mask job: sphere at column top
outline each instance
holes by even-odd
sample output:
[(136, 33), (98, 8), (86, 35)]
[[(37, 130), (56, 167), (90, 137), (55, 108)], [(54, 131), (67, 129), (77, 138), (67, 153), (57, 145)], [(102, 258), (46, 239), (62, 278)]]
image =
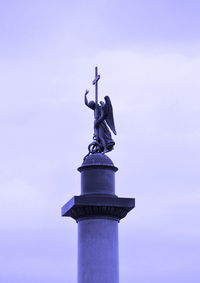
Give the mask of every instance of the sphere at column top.
[(118, 169), (118, 168), (114, 166), (114, 165), (111, 159), (106, 155), (102, 153), (94, 153), (96, 154), (87, 155), (82, 164), (78, 169), (79, 173), (80, 172), (89, 167), (93, 167), (95, 166), (102, 167), (113, 170), (115, 173)]

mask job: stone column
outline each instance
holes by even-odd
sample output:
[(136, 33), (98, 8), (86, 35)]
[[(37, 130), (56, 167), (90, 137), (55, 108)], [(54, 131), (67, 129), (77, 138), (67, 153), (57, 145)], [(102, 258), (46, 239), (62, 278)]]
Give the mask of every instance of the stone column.
[(118, 252), (118, 222), (111, 219), (106, 219), (92, 218), (83, 220), (78, 223), (78, 283), (93, 283), (91, 282), (100, 283), (104, 282), (107, 283), (119, 283), (119, 275)]
[(121, 219), (125, 217), (130, 210), (135, 207), (135, 200), (128, 198), (118, 198), (115, 194), (115, 173), (118, 169), (114, 165), (110, 158), (109, 158), (104, 154), (91, 154), (85, 159), (81, 167), (77, 168), (81, 173), (81, 196), (74, 196), (62, 209), (62, 216), (69, 216), (75, 219), (78, 224), (78, 283), (119, 283), (119, 267), (118, 244), (118, 224)]

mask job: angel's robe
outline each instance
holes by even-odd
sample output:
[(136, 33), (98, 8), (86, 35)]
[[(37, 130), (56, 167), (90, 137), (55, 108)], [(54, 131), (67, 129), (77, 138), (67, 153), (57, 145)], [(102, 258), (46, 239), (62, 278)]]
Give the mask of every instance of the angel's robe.
[(98, 109), (97, 107), (96, 119), (94, 120), (98, 120), (101, 116), (101, 121), (97, 127), (96, 128), (98, 141), (102, 147), (104, 152), (107, 152), (112, 150), (115, 144), (115, 143), (112, 138), (110, 130), (107, 125), (106, 121), (106, 117), (108, 114), (106, 110), (107, 109), (106, 107), (101, 105), (97, 105)]

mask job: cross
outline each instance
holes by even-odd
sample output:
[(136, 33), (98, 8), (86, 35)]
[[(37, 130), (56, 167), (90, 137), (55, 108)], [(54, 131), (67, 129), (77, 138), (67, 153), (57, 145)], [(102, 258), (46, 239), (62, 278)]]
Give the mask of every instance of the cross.
[(95, 79), (93, 81), (93, 85), (95, 85), (95, 103), (97, 106), (98, 102), (98, 80), (100, 79), (100, 75), (98, 75), (98, 67), (95, 67)]

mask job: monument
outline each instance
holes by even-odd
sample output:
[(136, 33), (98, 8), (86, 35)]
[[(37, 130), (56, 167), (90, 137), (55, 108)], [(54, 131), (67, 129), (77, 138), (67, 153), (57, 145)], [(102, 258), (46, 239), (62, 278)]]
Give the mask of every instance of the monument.
[(93, 82), (95, 86), (95, 101), (87, 101), (88, 90), (86, 90), (84, 100), (87, 107), (94, 111), (94, 131), (93, 140), (88, 147), (88, 154), (84, 157), (82, 165), (77, 169), (81, 174), (81, 194), (73, 197), (62, 208), (62, 216), (72, 217), (78, 223), (78, 283), (119, 283), (119, 266), (118, 243), (118, 222), (127, 215), (127, 213), (135, 207), (135, 199), (131, 198), (124, 198), (118, 197), (115, 193), (115, 174), (118, 169), (113, 163), (106, 153), (112, 151), (115, 144), (111, 132), (116, 135), (112, 104), (110, 98), (106, 95), (104, 101), (98, 101), (98, 82), (100, 78), (97, 67), (95, 67), (95, 78)]

